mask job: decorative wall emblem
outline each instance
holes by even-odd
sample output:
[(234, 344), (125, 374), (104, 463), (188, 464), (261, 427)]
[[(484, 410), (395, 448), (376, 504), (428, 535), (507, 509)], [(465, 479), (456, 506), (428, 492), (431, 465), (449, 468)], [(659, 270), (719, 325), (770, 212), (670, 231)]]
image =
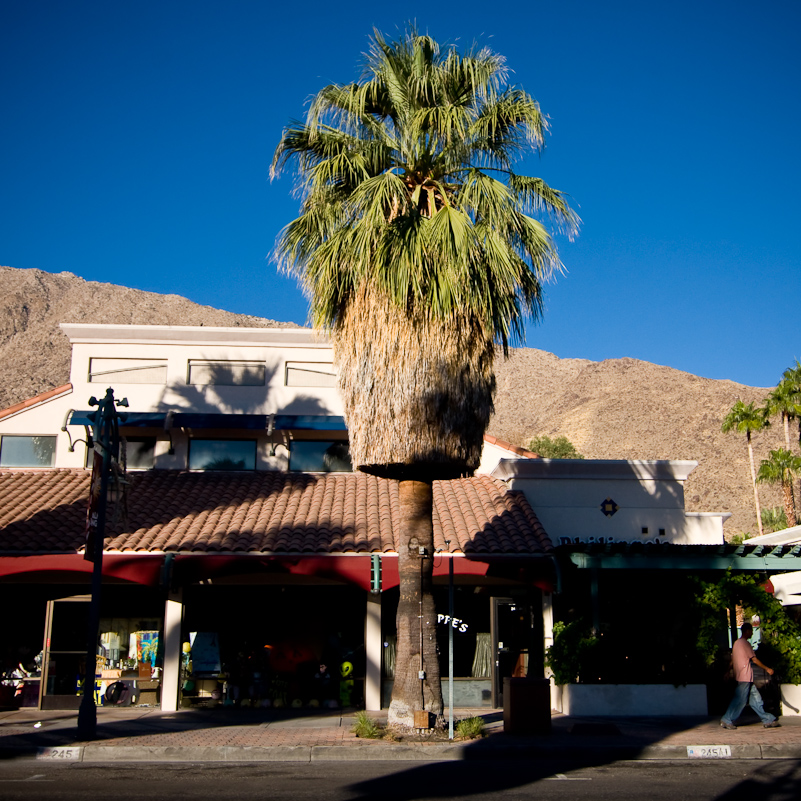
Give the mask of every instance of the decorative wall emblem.
[(601, 511), (605, 516), (610, 517), (614, 515), (620, 508), (618, 504), (614, 500), (609, 497), (607, 497), (600, 507)]

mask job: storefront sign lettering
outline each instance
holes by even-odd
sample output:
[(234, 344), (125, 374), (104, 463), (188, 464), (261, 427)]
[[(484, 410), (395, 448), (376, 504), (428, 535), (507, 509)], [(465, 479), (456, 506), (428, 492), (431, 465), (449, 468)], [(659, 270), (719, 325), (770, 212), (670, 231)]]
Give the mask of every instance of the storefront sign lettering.
[(664, 540), (654, 539), (627, 539), (601, 536), (584, 538), (582, 537), (576, 537), (561, 536), (559, 545), (595, 544), (604, 545), (637, 543), (655, 545), (667, 544)]
[(438, 619), (438, 623), (443, 623), (446, 625), (450, 624), (452, 628), (456, 629), (463, 633), (467, 631), (468, 627), (467, 623), (458, 618), (453, 618), (450, 616), (441, 613), (437, 615)]

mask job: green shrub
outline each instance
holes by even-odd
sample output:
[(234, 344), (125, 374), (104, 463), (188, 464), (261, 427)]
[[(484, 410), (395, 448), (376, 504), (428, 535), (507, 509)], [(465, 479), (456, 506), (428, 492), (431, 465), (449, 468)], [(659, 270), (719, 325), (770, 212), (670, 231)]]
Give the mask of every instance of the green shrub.
[(455, 728), (458, 738), (466, 740), (479, 738), (483, 736), (484, 730), (484, 719), (478, 716), (472, 717), (460, 720), (456, 724)]
[(545, 663), (553, 672), (554, 680), (557, 685), (573, 683), (580, 680), (582, 672), (587, 672), (599, 643), (598, 639), (592, 632), (587, 621), (581, 619), (568, 623), (560, 621), (554, 624), (553, 631), (554, 643), (546, 650)]
[(698, 587), (697, 600), (704, 613), (697, 631), (697, 647), (708, 665), (728, 661), (728, 645), (721, 645), (721, 622), (725, 620), (726, 609), (734, 605), (742, 607), (747, 620), (753, 613), (761, 617), (763, 633), (758, 655), (761, 661), (773, 668), (784, 682), (801, 685), (801, 628), (777, 599), (763, 588), (764, 577), (747, 574), (735, 574), (728, 570), (725, 576), (716, 582), (697, 581)]
[(785, 511), (783, 507), (775, 507), (771, 508), (763, 508), (761, 511), (761, 520), (763, 525), (764, 533), (771, 533), (777, 531), (786, 529), (788, 525)]
[(382, 731), (381, 726), (364, 711), (357, 712), (356, 719), (352, 727), (353, 732), (358, 738), (372, 739), (376, 739), (382, 736)]
[(584, 456), (580, 454), (572, 443), (564, 436), (559, 436), (552, 439), (548, 435), (543, 435), (529, 440), (528, 449), (544, 458), (555, 459), (584, 459)]

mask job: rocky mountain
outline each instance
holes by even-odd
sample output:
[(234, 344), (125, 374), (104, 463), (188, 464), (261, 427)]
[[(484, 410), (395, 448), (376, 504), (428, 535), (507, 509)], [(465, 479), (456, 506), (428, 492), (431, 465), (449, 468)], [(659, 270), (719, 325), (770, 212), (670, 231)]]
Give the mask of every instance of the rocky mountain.
[[(684, 487), (687, 511), (729, 511), (732, 515), (725, 525), (727, 536), (749, 531), (754, 536), (757, 532), (745, 436), (721, 431), (721, 422), (737, 399), (761, 404), (769, 389), (752, 387), (730, 381), (705, 379), (678, 370), (628, 358), (595, 362), (577, 359), (561, 359), (549, 353), (529, 348), (516, 350), (507, 362), (497, 365), (498, 390), (491, 434), (514, 443), (524, 443), (534, 435), (566, 436), (587, 459), (688, 459), (699, 463)], [(770, 449), (785, 446), (781, 428), (778, 424), (753, 436), (756, 463), (767, 457)], [(760, 484), (760, 499), (763, 507), (782, 505), (779, 489)]]
[[(692, 459), (700, 463), (685, 486), (688, 511), (727, 511), (733, 513), (726, 525), (727, 535), (756, 531), (745, 438), (736, 434), (721, 434), (720, 423), (736, 399), (760, 403), (768, 391), (727, 381), (705, 379), (669, 368), (627, 358), (599, 362), (560, 358), (538, 349), (515, 349), (508, 361), (498, 361), (496, 411), (488, 433), (515, 444), (525, 444), (533, 435), (566, 436), (586, 458), (623, 459)], [(60, 322), (271, 327), (294, 327), (294, 324), (226, 312), (192, 302), (180, 296), (151, 293), (103, 283), (88, 282), (72, 274), (0, 268), (0, 410), (69, 380), (70, 345), (58, 326)], [(784, 444), (779, 425), (754, 437), (756, 460), (766, 457), (769, 450)], [(764, 507), (781, 504), (778, 489), (762, 486), (760, 492)]]
[(24, 270), (0, 266), (0, 410), (69, 380), (70, 348), (67, 338), (59, 328), (60, 323), (140, 324), (263, 327), (298, 327), (293, 324), (223, 311), (197, 304), (177, 295), (164, 295), (103, 283), (86, 281), (68, 272), (53, 274), (33, 269)]

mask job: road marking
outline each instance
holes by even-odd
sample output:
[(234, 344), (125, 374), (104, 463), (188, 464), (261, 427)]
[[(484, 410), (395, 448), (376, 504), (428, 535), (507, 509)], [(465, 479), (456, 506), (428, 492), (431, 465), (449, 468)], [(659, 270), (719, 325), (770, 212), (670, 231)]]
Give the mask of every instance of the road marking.
[(688, 758), (731, 758), (732, 754), (730, 745), (696, 745), (694, 746), (687, 746), (687, 754)]
[(36, 758), (42, 760), (71, 761), (80, 761), (82, 748), (80, 747), (53, 747), (51, 748), (41, 748), (37, 753)]
[(593, 780), (589, 777), (569, 777), (564, 774), (556, 774), (551, 777), (546, 777), (545, 781), (546, 780), (572, 781), (589, 781)]

